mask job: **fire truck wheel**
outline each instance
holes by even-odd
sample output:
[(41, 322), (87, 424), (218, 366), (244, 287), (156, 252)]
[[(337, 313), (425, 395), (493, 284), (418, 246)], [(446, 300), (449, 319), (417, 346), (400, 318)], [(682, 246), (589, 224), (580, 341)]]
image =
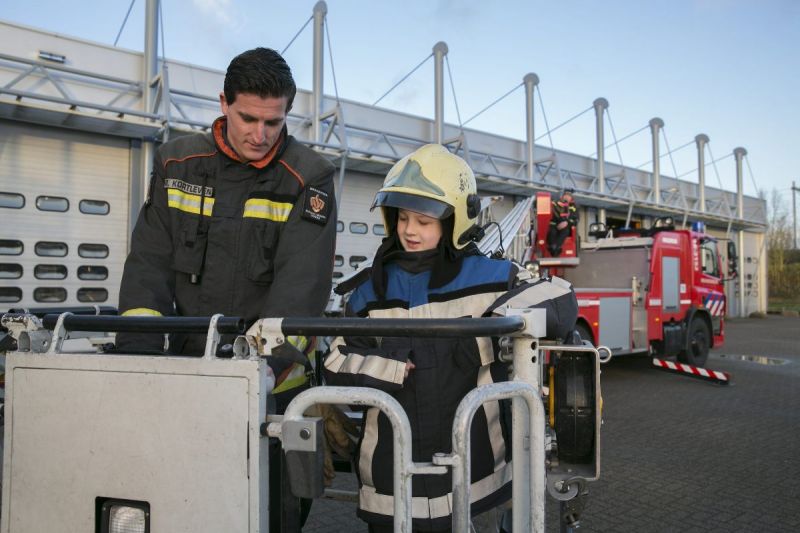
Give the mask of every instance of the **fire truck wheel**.
[(563, 353), (557, 360), (555, 371), (555, 428), (559, 459), (567, 463), (582, 464), (591, 462), (594, 449), (595, 429), (595, 412), (593, 371), (592, 358), (573, 353)]
[(589, 328), (583, 323), (577, 323), (575, 329), (583, 340), (589, 341), (592, 345), (596, 345), (595, 344), (592, 334)]
[(704, 319), (696, 316), (692, 320), (689, 327), (687, 338), (687, 347), (678, 354), (678, 361), (701, 368), (705, 365), (709, 352), (711, 344), (711, 338), (708, 326)]

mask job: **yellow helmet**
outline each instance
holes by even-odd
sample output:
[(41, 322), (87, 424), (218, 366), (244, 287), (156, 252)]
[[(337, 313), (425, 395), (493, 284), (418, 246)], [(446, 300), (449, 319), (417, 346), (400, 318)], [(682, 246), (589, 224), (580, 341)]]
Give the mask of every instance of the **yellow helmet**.
[(427, 144), (401, 159), (389, 170), (382, 187), (376, 195), (371, 210), (380, 206), (388, 236), (395, 232), (396, 218), (387, 214), (387, 208), (405, 209), (443, 220), (453, 215), (453, 231), (449, 237), (454, 248), (459, 249), (467, 245), (472, 239), (477, 218), (480, 211), (480, 200), (477, 194), (475, 177), (467, 163), (461, 158), (453, 154), (440, 144)]

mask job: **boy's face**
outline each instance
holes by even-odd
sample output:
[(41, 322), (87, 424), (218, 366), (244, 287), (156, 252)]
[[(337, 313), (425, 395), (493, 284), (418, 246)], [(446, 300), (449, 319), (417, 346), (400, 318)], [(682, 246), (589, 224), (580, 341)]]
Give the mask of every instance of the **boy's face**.
[(397, 230), (398, 236), (405, 251), (414, 252), (431, 250), (436, 248), (442, 236), (442, 226), (441, 221), (436, 218), (404, 209), (399, 209), (398, 213)]
[(228, 103), (225, 98), (224, 93), (220, 93), (221, 112), (227, 117), (227, 140), (243, 162), (256, 161), (262, 159), (274, 145), (278, 139), (284, 125), (288, 109), (288, 97), (260, 97), (254, 94), (242, 93), (237, 94), (234, 103)]

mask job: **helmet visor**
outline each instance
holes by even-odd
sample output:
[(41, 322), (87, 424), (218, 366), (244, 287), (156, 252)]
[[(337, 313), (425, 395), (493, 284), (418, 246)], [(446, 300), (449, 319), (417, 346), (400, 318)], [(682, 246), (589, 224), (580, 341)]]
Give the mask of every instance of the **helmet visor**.
[(443, 202), (429, 198), (396, 191), (378, 191), (372, 206), (371, 210), (377, 207), (391, 207), (400, 209), (404, 209), (442, 220), (453, 214), (453, 207)]

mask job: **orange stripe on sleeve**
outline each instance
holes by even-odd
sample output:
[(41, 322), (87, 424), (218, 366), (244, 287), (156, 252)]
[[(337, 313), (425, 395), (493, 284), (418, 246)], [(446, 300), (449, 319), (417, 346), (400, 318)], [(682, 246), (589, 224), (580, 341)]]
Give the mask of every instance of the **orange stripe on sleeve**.
[(298, 180), (301, 186), (301, 187), (305, 187), (305, 184), (303, 179), (301, 175), (287, 163), (284, 160), (280, 159), (279, 162), (280, 163)]
[(179, 159), (177, 158), (171, 158), (164, 161), (164, 168), (170, 163), (176, 162), (177, 163), (185, 161), (193, 158), (202, 157), (210, 157), (214, 156), (219, 152), (215, 151), (210, 153), (197, 154), (193, 154)]

